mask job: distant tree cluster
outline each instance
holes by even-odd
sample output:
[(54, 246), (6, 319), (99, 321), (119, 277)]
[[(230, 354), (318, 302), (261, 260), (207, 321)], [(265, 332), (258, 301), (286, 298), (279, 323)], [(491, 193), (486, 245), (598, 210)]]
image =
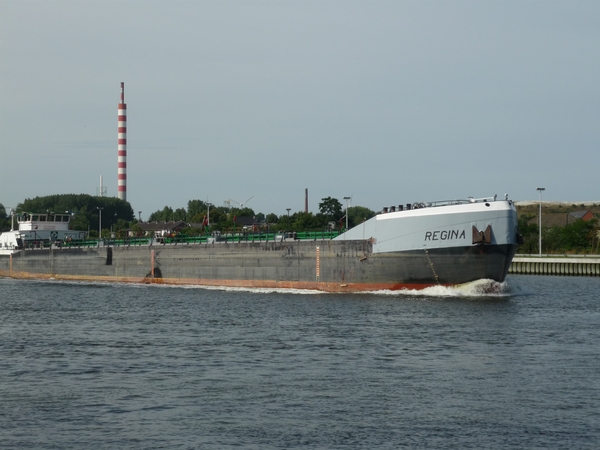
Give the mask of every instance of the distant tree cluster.
[(133, 209), (129, 203), (114, 197), (98, 197), (85, 194), (63, 194), (61, 195), (53, 195), (28, 199), (18, 205), (16, 209), (18, 213), (24, 212), (37, 213), (49, 212), (58, 213), (68, 213), (72, 215), (70, 228), (76, 230), (90, 230), (90, 236), (98, 236), (100, 213), (99, 208), (102, 208), (102, 229), (125, 230), (131, 226), (131, 222), (135, 219)]
[[(599, 252), (600, 227), (597, 219), (587, 221), (579, 220), (564, 226), (556, 226), (548, 228), (542, 228), (542, 249), (543, 253), (572, 253), (579, 254)], [(519, 231), (523, 237), (523, 242), (518, 251), (522, 253), (534, 254), (539, 252), (539, 226), (529, 222), (536, 216), (529, 214), (524, 214), (519, 217), (518, 224)]]
[[(279, 215), (273, 213), (265, 214), (248, 207), (240, 208), (210, 205), (210, 211), (206, 202), (197, 199), (188, 201), (187, 208), (174, 208), (167, 206), (150, 214), (148, 221), (155, 222), (184, 221), (190, 226), (184, 231), (189, 234), (216, 230), (223, 231), (235, 230), (238, 226), (237, 218), (250, 217), (258, 224), (272, 232), (283, 231), (314, 231), (332, 228), (339, 229), (345, 227), (345, 213), (339, 200), (326, 196), (319, 205), (319, 214), (301, 212)], [(39, 197), (25, 200), (17, 206), (16, 213), (71, 213), (70, 229), (88, 231), (90, 237), (97, 237), (101, 215), (103, 237), (108, 237), (111, 230), (121, 236), (128, 230), (141, 231), (130, 203), (113, 197), (97, 197), (84, 194), (65, 194)], [(365, 207), (356, 206), (348, 208), (348, 223), (350, 228), (374, 216), (376, 213)], [(0, 204), (0, 230), (5, 231), (10, 230), (10, 220), (4, 207)], [(208, 225), (210, 215), (210, 226), (208, 230), (204, 225)]]
[[(227, 231), (237, 228), (237, 218), (244, 217), (255, 217), (256, 223), (266, 225), (271, 232), (282, 231), (312, 231), (328, 229), (333, 223), (333, 228), (338, 229), (345, 227), (345, 212), (339, 200), (331, 197), (325, 197), (319, 204), (319, 214), (296, 212), (290, 215), (284, 214), (279, 216), (273, 213), (265, 214), (261, 212), (257, 213), (250, 207), (239, 208), (223, 206), (211, 206), (209, 211), (208, 204), (200, 200), (192, 200), (188, 201), (187, 209), (183, 208), (174, 209), (167, 205), (161, 210), (157, 210), (150, 215), (148, 221), (185, 221), (186, 223), (198, 225), (209, 219), (211, 230)], [(374, 216), (376, 213), (365, 207), (357, 206), (348, 208), (348, 225), (351, 227)], [(188, 232), (201, 231), (197, 230), (185, 230)]]
[(588, 221), (579, 220), (563, 227), (553, 227), (543, 231), (543, 249), (548, 253), (591, 253), (598, 252), (598, 241), (600, 230), (598, 223), (598, 218)]
[(0, 232), (5, 231), (9, 231), (11, 227), (10, 222), (11, 218), (9, 217), (8, 216), (5, 208), (1, 203), (0, 206)]

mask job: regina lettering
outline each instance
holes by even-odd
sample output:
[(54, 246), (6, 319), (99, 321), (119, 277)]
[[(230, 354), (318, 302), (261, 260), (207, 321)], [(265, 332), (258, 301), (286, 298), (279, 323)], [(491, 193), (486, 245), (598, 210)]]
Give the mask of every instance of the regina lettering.
[(432, 232), (428, 230), (425, 235), (425, 241), (449, 240), (458, 239), (465, 239), (466, 235), (465, 230), (437, 230)]

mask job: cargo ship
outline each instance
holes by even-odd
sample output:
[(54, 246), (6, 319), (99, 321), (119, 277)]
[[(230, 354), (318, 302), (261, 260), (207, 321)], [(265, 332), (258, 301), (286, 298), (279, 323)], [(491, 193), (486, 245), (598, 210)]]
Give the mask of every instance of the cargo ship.
[(352, 228), (339, 233), (328, 232), (236, 235), (215, 237), (205, 236), (182, 238), (136, 238), (120, 240), (86, 240), (80, 232), (68, 230), (69, 216), (58, 214), (22, 214), (17, 217), (18, 229), (0, 234), (0, 276), (16, 278), (215, 286), (248, 288), (305, 289), (329, 292), (353, 292), (410, 289), (422, 289), (434, 285), (450, 286), (485, 279), (501, 282), (505, 280), (519, 241), (516, 208), (507, 195), (502, 199), (494, 197), (417, 203), (386, 207), (377, 215)]

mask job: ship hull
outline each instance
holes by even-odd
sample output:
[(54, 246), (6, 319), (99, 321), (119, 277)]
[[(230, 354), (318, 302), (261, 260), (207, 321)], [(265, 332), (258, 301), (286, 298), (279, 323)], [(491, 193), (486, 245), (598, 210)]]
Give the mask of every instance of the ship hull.
[(480, 279), (504, 280), (516, 249), (514, 245), (475, 246), (383, 253), (373, 253), (373, 243), (367, 240), (347, 241), (326, 241), (269, 242), (255, 243), (176, 245), (129, 247), (63, 248), (39, 250), (22, 250), (14, 254), (0, 258), (0, 276), (18, 278), (167, 284), (241, 287), (250, 288), (279, 288), (308, 289), (332, 292), (351, 292), (408, 289), (420, 289), (434, 285), (456, 285)]
[(349, 292), (408, 289), (419, 289), (436, 285), (456, 285), (482, 279), (504, 282), (517, 247), (516, 211), (512, 202), (482, 199), (380, 214), (332, 239), (322, 240), (304, 240), (284, 239), (254, 242), (210, 242), (179, 245), (153, 242), (143, 246), (103, 246), (74, 248), (53, 246), (48, 249), (20, 249), (15, 246), (5, 249), (12, 234), (6, 236), (4, 254), (0, 253), (0, 276), (19, 278), (199, 285), (256, 288), (286, 288), (311, 289), (332, 292)]

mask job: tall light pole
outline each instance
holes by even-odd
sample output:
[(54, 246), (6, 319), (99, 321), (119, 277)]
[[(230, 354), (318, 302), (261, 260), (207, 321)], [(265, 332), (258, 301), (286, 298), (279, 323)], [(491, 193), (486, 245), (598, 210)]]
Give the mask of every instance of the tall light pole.
[(346, 215), (346, 228), (345, 226), (346, 232), (348, 229), (348, 200), (352, 199), (350, 198), (352, 197), (343, 197), (344, 200), (346, 200), (346, 212), (345, 217)]
[(138, 211), (138, 214), (139, 220), (137, 221), (141, 222), (141, 215), (142, 211)]
[(286, 208), (288, 217), (288, 226), (289, 224), (290, 212), (291, 208)]
[(210, 206), (212, 206), (212, 203), (208, 202), (207, 203), (207, 226), (210, 226)]
[(101, 207), (97, 207), (97, 208), (99, 211), (99, 239), (101, 239), (101, 218), (102, 210), (105, 208)]
[(540, 198), (539, 209), (539, 255), (541, 258), (542, 252), (542, 192), (546, 189), (544, 188), (537, 187), (536, 190), (539, 191)]

